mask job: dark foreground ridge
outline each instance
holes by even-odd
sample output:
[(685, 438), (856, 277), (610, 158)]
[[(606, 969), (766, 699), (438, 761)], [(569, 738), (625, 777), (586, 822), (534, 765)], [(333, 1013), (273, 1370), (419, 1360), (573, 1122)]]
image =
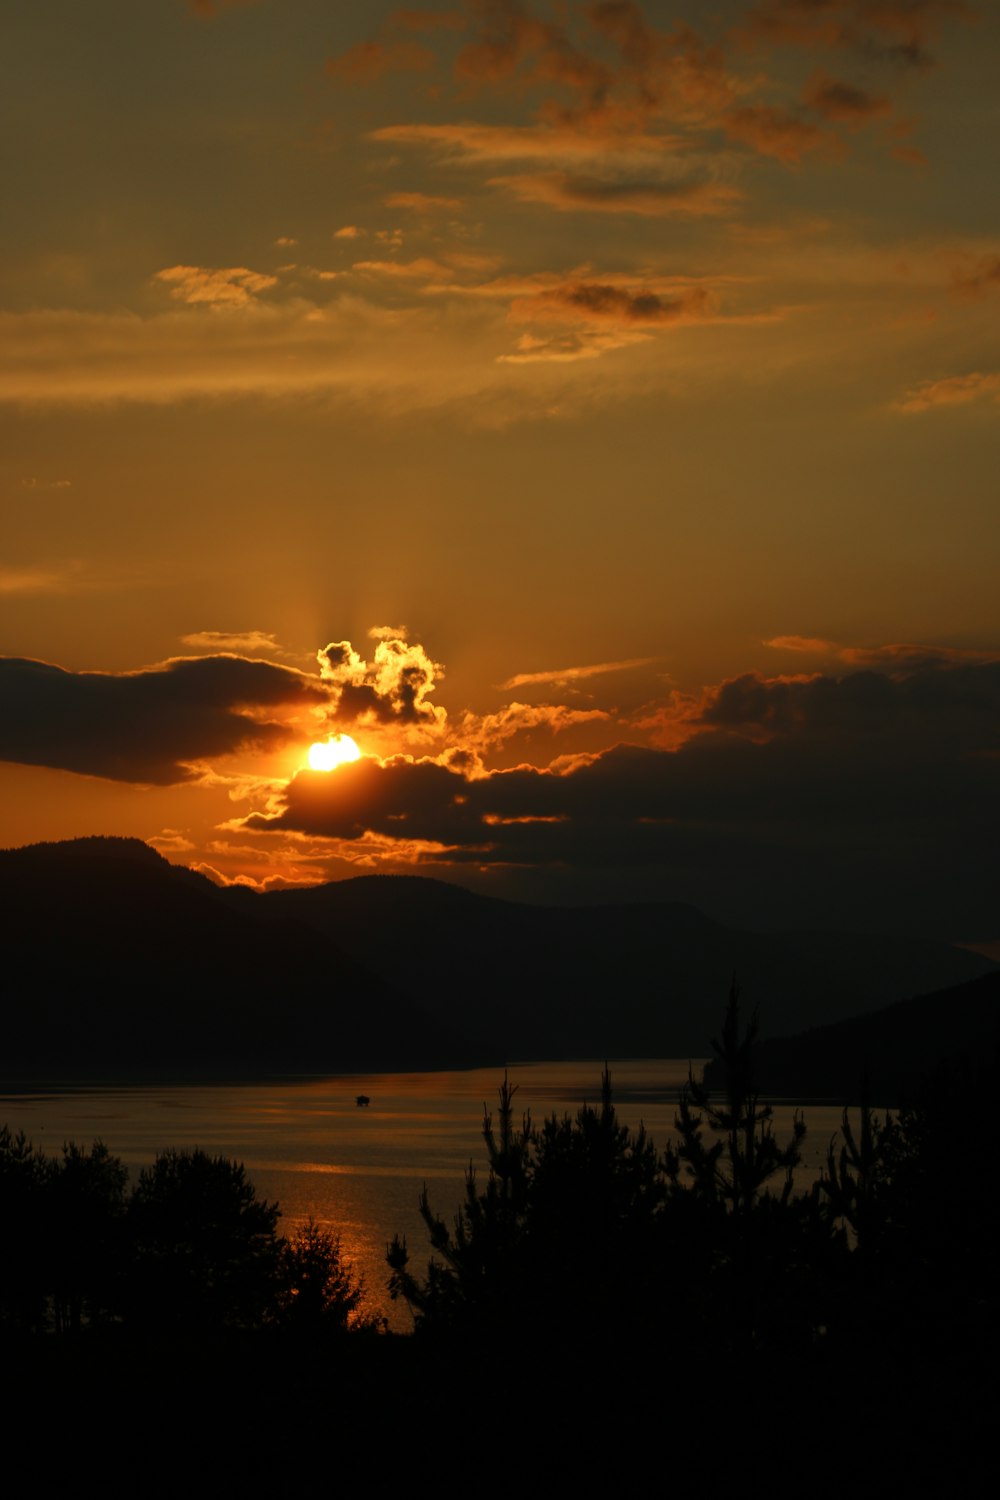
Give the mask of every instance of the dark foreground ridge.
[(437, 881), (402, 877), (369, 877), (306, 889), (259, 894), (243, 887), (220, 888), (198, 873), (173, 865), (137, 840), (94, 838), (0, 852), (3, 1036), (0, 1078), (243, 1077), (280, 1073), (500, 1064), (511, 1059), (704, 1055), (720, 994), (738, 972), (748, 1008), (762, 1003), (771, 1035), (826, 1024), (998, 969), (989, 959), (942, 942), (854, 935), (744, 933), (724, 928), (693, 908), (676, 903), (575, 908), (536, 907), (485, 898)]

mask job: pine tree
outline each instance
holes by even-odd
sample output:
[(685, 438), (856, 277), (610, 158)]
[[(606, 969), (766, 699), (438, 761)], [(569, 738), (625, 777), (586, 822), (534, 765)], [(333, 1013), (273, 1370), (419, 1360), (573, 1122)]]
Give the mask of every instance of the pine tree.
[[(792, 1192), (794, 1170), (801, 1162), (801, 1145), (806, 1128), (801, 1114), (795, 1116), (792, 1139), (782, 1147), (774, 1136), (771, 1104), (762, 1104), (756, 1091), (753, 1074), (753, 1050), (759, 1026), (756, 1012), (741, 1036), (738, 987), (733, 980), (720, 1036), (710, 1043), (723, 1068), (724, 1096), (717, 1104), (703, 1085), (690, 1076), (675, 1123), (680, 1136), (679, 1145), (667, 1147), (664, 1166), (673, 1188), (692, 1188), (708, 1203), (720, 1205), (739, 1221), (747, 1221), (763, 1196), (773, 1196), (767, 1185), (777, 1172), (784, 1175), (779, 1202), (787, 1204)], [(702, 1135), (705, 1121), (716, 1138), (709, 1144)]]

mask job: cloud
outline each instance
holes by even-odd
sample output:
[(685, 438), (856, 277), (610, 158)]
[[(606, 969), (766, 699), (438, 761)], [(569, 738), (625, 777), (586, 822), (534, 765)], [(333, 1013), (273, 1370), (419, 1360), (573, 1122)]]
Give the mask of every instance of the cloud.
[(625, 181), (556, 172), (552, 173), (506, 175), (490, 179), (490, 185), (502, 187), (523, 202), (543, 204), (564, 212), (630, 213), (645, 217), (687, 216), (692, 217), (714, 216), (731, 212), (744, 196), (739, 189), (717, 181)]
[(462, 205), (460, 200), (452, 197), (438, 196), (412, 191), (391, 193), (383, 199), (385, 206), (392, 208), (399, 208), (423, 214), (438, 212), (446, 212), (455, 213), (460, 211)]
[(655, 136), (637, 132), (607, 137), (564, 124), (543, 122), (529, 125), (491, 125), (469, 120), (436, 124), (408, 123), (380, 127), (370, 132), (370, 139), (383, 143), (423, 147), (468, 164), (486, 164), (504, 162), (538, 162), (579, 167), (588, 163), (598, 166), (612, 162), (659, 167), (682, 148), (682, 137)]
[(759, 0), (739, 34), (747, 45), (765, 44), (823, 49), (846, 49), (872, 58), (912, 67), (928, 67), (933, 60), (927, 48), (947, 19), (970, 20), (976, 13), (975, 7), (960, 0)]
[(157, 272), (154, 279), (167, 284), (174, 299), (190, 305), (206, 304), (215, 308), (245, 307), (260, 293), (276, 285), (278, 277), (253, 271), (243, 267), (216, 269), (178, 265)]
[(288, 715), (327, 705), (331, 694), (316, 678), (276, 664), (230, 655), (174, 659), (155, 667), (128, 673), (71, 672), (38, 660), (0, 657), (0, 759), (67, 770), (119, 781), (163, 785), (192, 780), (197, 774), (191, 763), (232, 753), (243, 748), (275, 749), (298, 735)]
[(390, 43), (375, 41), (363, 41), (344, 53), (327, 61), (326, 70), (331, 77), (356, 84), (369, 84), (389, 73), (426, 71), (433, 67), (436, 60), (435, 55), (429, 48), (411, 41)]
[(835, 654), (839, 649), (836, 644), (824, 638), (795, 635), (781, 635), (766, 640), (762, 643), (771, 648), (809, 654)]
[(333, 239), (353, 239), (364, 235), (366, 231), (355, 225), (346, 225), (333, 232)]
[(529, 765), (484, 772), (481, 766), (406, 757), (356, 762), (329, 777), (302, 771), (288, 784), (275, 814), (252, 814), (238, 824), (246, 831), (367, 843), (381, 863), (392, 859), (392, 841), (422, 842), (424, 865), (548, 872), (542, 891), (591, 869), (604, 880), (642, 870), (642, 883), (725, 912), (752, 905), (773, 923), (793, 917), (825, 925), (832, 909), (874, 929), (890, 924), (969, 932), (995, 917), (994, 851), (1000, 831), (1000, 662), (938, 662), (903, 669), (766, 678), (747, 673), (675, 703), (685, 736), (673, 750), (626, 743), (542, 769)]
[(420, 644), (407, 641), (403, 635), (391, 636), (386, 629), (377, 627), (372, 633), (377, 642), (371, 662), (366, 661), (353, 647), (350, 641), (331, 642), (317, 653), (322, 680), (331, 690), (332, 716), (339, 722), (366, 724), (395, 724), (439, 732), (445, 727), (446, 709), (428, 700), (443, 675), (443, 668), (429, 657)]
[(273, 633), (254, 630), (243, 632), (233, 632), (203, 631), (181, 636), (182, 644), (212, 652), (254, 653), (260, 651), (282, 651)]
[[(501, 746), (516, 736), (543, 729), (553, 735), (588, 724), (609, 722), (611, 716), (606, 709), (575, 709), (559, 704), (538, 704), (534, 705), (512, 702), (493, 714), (481, 716), (470, 714), (465, 715), (457, 731), (463, 750), (482, 755), (491, 749)], [(448, 764), (456, 764), (453, 758)]]
[(700, 320), (712, 309), (712, 298), (704, 287), (691, 287), (671, 299), (649, 291), (630, 291), (610, 284), (574, 282), (562, 286), (551, 287), (530, 297), (517, 299), (511, 305), (510, 316), (517, 321), (558, 319), (599, 324), (608, 323), (643, 326), (658, 326)]
[(797, 163), (807, 152), (819, 150), (835, 153), (841, 149), (838, 142), (820, 127), (782, 107), (765, 105), (751, 105), (734, 110), (725, 117), (724, 128), (729, 137), (751, 147), (762, 155), (770, 156), (787, 163)]
[(887, 97), (870, 94), (862, 89), (819, 72), (813, 76), (803, 91), (803, 102), (811, 109), (832, 121), (850, 126), (862, 125), (873, 119), (886, 116), (892, 109)]
[(72, 480), (63, 478), (47, 480), (32, 476), (20, 480), (20, 487), (34, 491), (42, 491), (66, 489), (72, 487)]
[(197, 849), (197, 845), (182, 831), (170, 828), (165, 828), (158, 834), (147, 837), (145, 842), (157, 849), (166, 857), (191, 853)]
[(643, 667), (658, 662), (657, 656), (625, 659), (612, 662), (517, 674), (500, 684), (502, 690), (515, 690), (521, 687), (554, 683), (562, 684), (601, 675)]
[(612, 332), (603, 332), (590, 328), (557, 337), (542, 338), (526, 333), (516, 340), (514, 353), (505, 353), (497, 356), (498, 364), (522, 365), (552, 363), (557, 365), (575, 363), (582, 360), (593, 360), (605, 354), (646, 340), (651, 336), (635, 329), (627, 330), (620, 326)]
[(938, 407), (951, 407), (968, 404), (986, 398), (1000, 399), (1000, 372), (972, 372), (967, 374), (947, 377), (934, 381), (928, 381), (913, 387), (894, 403), (895, 410), (907, 413), (919, 413)]
[(847, 646), (824, 638), (790, 635), (774, 637), (762, 643), (775, 649), (815, 655), (829, 655), (849, 665), (878, 667), (887, 672), (905, 672), (938, 664), (998, 660), (1000, 651), (968, 648), (933, 646), (917, 643), (891, 643), (873, 647), (859, 647)]
[(280, 236), (274, 242), (276, 246), (283, 247), (294, 247), (299, 244), (299, 240), (293, 237), (287, 236)]
[[(766, 0), (753, 7), (745, 25), (717, 32), (718, 42), (708, 42), (682, 20), (662, 28), (649, 24), (641, 8), (629, 0), (601, 0), (584, 6), (536, 7), (513, 0), (484, 0), (466, 7), (471, 33), (453, 61), (457, 100), (463, 107), (483, 92), (533, 100), (531, 124), (489, 123), (470, 119), (389, 124), (371, 132), (372, 140), (427, 148), (464, 163), (533, 163), (546, 170), (495, 177), (492, 181), (522, 200), (565, 211), (633, 212), (648, 215), (726, 212), (742, 195), (725, 180), (733, 171), (732, 153), (719, 147), (718, 133), (762, 155), (793, 165), (812, 153), (834, 158), (846, 154), (845, 141), (832, 125), (854, 130), (892, 112), (890, 97), (817, 69), (802, 87), (803, 109), (789, 108), (787, 78), (733, 66), (747, 49), (802, 46), (817, 52), (848, 49), (872, 63), (927, 64), (927, 44), (946, 21), (972, 14), (959, 0)], [(668, 181), (662, 167), (671, 160), (698, 164), (689, 183)], [(920, 155), (905, 141), (892, 154), (913, 161)], [(899, 121), (894, 130), (909, 130), (910, 122)]]
[(451, 281), (455, 272), (449, 267), (429, 257), (420, 257), (410, 262), (375, 260), (366, 260), (354, 262), (351, 269), (356, 272), (407, 281)]
[(955, 647), (942, 647), (916, 643), (892, 643), (876, 647), (840, 647), (837, 653), (841, 660), (851, 664), (876, 667), (891, 673), (908, 672), (937, 665), (945, 666), (967, 662), (992, 662), (1000, 659), (1000, 651)]
[(981, 257), (957, 272), (955, 278), (956, 289), (964, 296), (977, 298), (1000, 290), (1000, 255), (990, 255)]
[(203, 308), (178, 308), (152, 317), (61, 311), (0, 314), (0, 402), (85, 403), (93, 401), (174, 402), (201, 396), (227, 397), (305, 395), (323, 392), (348, 402), (382, 401), (398, 409), (421, 409), (447, 403), (475, 404), (479, 392), (497, 390), (496, 343), (478, 306), (446, 315), (435, 307), (380, 307), (361, 297), (344, 294), (324, 304), (301, 297), (247, 307), (236, 316), (206, 317)]
[(55, 566), (35, 565), (11, 566), (0, 565), (0, 595), (24, 595), (73, 593), (89, 584), (81, 563), (74, 562)]

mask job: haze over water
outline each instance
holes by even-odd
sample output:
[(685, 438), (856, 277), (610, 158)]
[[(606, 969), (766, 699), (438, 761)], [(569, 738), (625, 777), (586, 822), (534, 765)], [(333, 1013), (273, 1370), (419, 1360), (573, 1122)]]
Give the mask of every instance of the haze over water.
[[(364, 1277), (371, 1301), (399, 1331), (410, 1326), (407, 1309), (393, 1306), (386, 1291), (385, 1245), (395, 1232), (406, 1236), (415, 1267), (423, 1267), (430, 1249), (417, 1204), (425, 1182), (435, 1211), (449, 1216), (459, 1205), (470, 1160), (484, 1177), (486, 1159), (481, 1136), (484, 1104), (495, 1113), (500, 1074), (493, 1068), (462, 1071), (357, 1075), (224, 1086), (87, 1087), (0, 1095), (0, 1121), (23, 1131), (47, 1154), (57, 1156), (66, 1140), (88, 1145), (100, 1137), (134, 1175), (165, 1148), (200, 1149), (244, 1162), (260, 1197), (281, 1204), (280, 1230), (288, 1235), (309, 1217), (340, 1233), (347, 1256)], [(615, 1061), (611, 1068), (615, 1104), (621, 1121), (633, 1128), (643, 1122), (660, 1151), (671, 1135), (679, 1090), (688, 1077), (687, 1059)], [(577, 1061), (521, 1064), (509, 1068), (518, 1113), (529, 1109), (536, 1124), (552, 1112), (575, 1114), (582, 1103), (598, 1104), (602, 1063)], [(808, 1181), (818, 1172), (842, 1113), (838, 1106), (808, 1105), (801, 1180)], [(776, 1132), (782, 1141), (790, 1134), (793, 1106), (775, 1107)], [(371, 1096), (368, 1108), (356, 1106), (359, 1092)]]

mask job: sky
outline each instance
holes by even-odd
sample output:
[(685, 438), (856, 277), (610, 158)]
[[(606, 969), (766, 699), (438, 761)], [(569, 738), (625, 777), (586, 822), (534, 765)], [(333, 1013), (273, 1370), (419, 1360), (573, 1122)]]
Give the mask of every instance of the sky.
[[(980, 943), (1000, 938), (996, 857), (1000, 827), (1000, 612), (997, 605), (1000, 220), (998, 197), (1000, 5), (949, 0), (749, 0), (564, 3), (469, 0), (440, 8), (242, 0), (11, 0), (4, 6), (0, 137), (7, 230), (0, 253), (0, 845), (101, 833), (135, 836), (217, 880), (267, 889), (375, 872), (425, 874), (529, 902), (684, 900), (733, 925), (902, 931)], [(325, 772), (308, 767), (310, 744), (350, 735), (361, 757)]]

